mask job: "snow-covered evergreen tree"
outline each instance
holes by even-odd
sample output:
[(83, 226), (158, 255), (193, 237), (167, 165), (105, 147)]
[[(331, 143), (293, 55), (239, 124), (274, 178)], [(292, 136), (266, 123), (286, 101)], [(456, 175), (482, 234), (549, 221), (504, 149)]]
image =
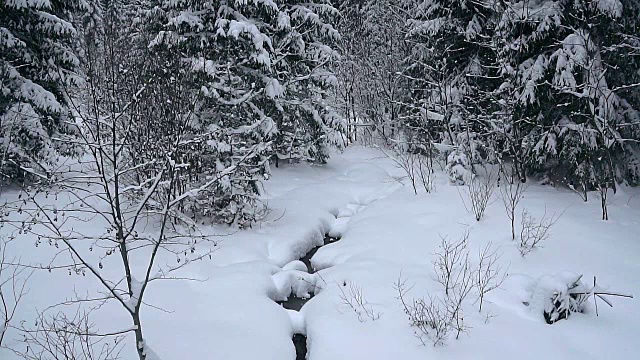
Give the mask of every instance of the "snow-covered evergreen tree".
[(610, 188), (623, 179), (637, 182), (638, 172), (637, 145), (639, 112), (637, 103), (638, 61), (632, 54), (637, 50), (637, 42), (639, 7), (637, 3), (614, 0), (582, 1), (561, 0), (557, 1), (531, 1), (505, 2), (495, 38), (502, 40), (498, 51), (505, 80), (501, 87), (503, 102), (510, 104), (507, 138), (512, 156), (525, 160), (528, 171), (551, 171), (565, 178), (571, 184), (590, 190), (604, 184)]
[(204, 146), (194, 148), (191, 157), (197, 162), (203, 182), (210, 173), (243, 163), (215, 189), (201, 193), (192, 210), (201, 215), (213, 215), (223, 222), (246, 225), (258, 217), (260, 181), (268, 176), (270, 158), (274, 155), (284, 158), (323, 161), (328, 157), (327, 146), (341, 145), (342, 121), (326, 104), (327, 89), (335, 83), (335, 77), (327, 70), (329, 62), (336, 58), (331, 44), (339, 36), (331, 24), (335, 11), (325, 0), (310, 2), (290, 1), (206, 1), (186, 0), (159, 3), (148, 12), (157, 35), (150, 43), (155, 50), (180, 55), (183, 68), (190, 73), (192, 88), (199, 98), (194, 114), (196, 118), (194, 134), (209, 134)]
[(486, 150), (482, 151), (486, 144), (486, 140), (477, 134), (485, 133), (492, 103), (486, 95), (494, 85), (496, 81), (493, 75), (495, 71), (494, 58), (489, 45), (489, 40), (493, 29), (494, 3), (463, 0), (424, 0), (419, 3), (408, 22), (410, 40), (413, 46), (411, 56), (407, 61), (405, 74), (411, 81), (413, 100), (408, 128), (420, 138), (448, 144), (465, 154), (470, 163), (476, 162), (488, 155)]
[(77, 0), (9, 0), (0, 2), (0, 159), (3, 170), (3, 180), (22, 178), (26, 173), (20, 168), (35, 168), (39, 171), (46, 171), (60, 153), (70, 151), (69, 147), (56, 141), (59, 134), (69, 131), (68, 122), (67, 102), (63, 88), (75, 80), (74, 70), (80, 65), (71, 45), (71, 40), (77, 33), (71, 21), (73, 13), (80, 4)]
[(276, 32), (272, 35), (274, 49), (272, 67), (266, 80), (265, 94), (272, 104), (264, 104), (274, 107), (267, 111), (276, 120), (277, 132), (273, 144), (277, 159), (293, 159), (324, 162), (328, 157), (327, 149), (331, 146), (343, 146), (344, 120), (335, 113), (328, 103), (329, 90), (335, 85), (336, 79), (328, 66), (338, 58), (333, 46), (339, 35), (332, 23), (337, 11), (324, 0), (312, 2), (293, 0), (287, 0), (277, 3), (278, 9)]

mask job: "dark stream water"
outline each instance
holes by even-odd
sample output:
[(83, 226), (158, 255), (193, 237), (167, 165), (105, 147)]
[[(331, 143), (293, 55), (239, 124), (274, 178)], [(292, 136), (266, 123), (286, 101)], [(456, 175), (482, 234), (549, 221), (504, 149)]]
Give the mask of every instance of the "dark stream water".
[[(314, 273), (315, 271), (311, 264), (311, 258), (313, 257), (320, 247), (340, 240), (340, 238), (331, 237), (326, 233), (322, 246), (318, 246), (310, 250), (304, 257), (300, 259), (306, 266), (309, 273)], [(307, 353), (307, 339), (305, 335), (299, 334), (295, 334), (292, 339), (296, 350), (296, 360), (305, 360)], [(313, 293), (309, 298), (304, 298), (298, 297), (292, 294), (286, 301), (277, 302), (287, 309), (298, 311), (300, 311), (303, 305), (307, 303), (314, 295)]]

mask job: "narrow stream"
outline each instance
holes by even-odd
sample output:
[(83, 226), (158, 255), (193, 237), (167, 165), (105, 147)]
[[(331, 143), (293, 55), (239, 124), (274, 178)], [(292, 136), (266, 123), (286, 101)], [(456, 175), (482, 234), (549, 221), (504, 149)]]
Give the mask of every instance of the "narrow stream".
[[(311, 274), (315, 272), (315, 270), (311, 264), (311, 258), (313, 257), (320, 247), (339, 241), (341, 238), (332, 237), (327, 233), (324, 238), (323, 245), (315, 247), (308, 252), (304, 257), (300, 259), (306, 266), (309, 273)], [(313, 292), (309, 298), (304, 298), (298, 297), (293, 294), (291, 294), (287, 300), (278, 302), (281, 305), (286, 309), (297, 311), (301, 310), (303, 305), (307, 303), (314, 295)], [(296, 360), (306, 360), (307, 350), (307, 339), (305, 335), (299, 334), (294, 334), (293, 339), (292, 338), (296, 352)]]
[(296, 360), (306, 360), (307, 350), (307, 340), (306, 336), (299, 334), (295, 334), (293, 337), (293, 342), (295, 347), (296, 353)]
[[(316, 271), (311, 264), (311, 259), (319, 249), (323, 246), (336, 242), (340, 240), (340, 238), (331, 237), (327, 233), (324, 238), (323, 245), (315, 247), (308, 252), (305, 256), (300, 259), (306, 266), (309, 273), (312, 274)], [(279, 301), (278, 304), (282, 305), (284, 308), (297, 311), (300, 311), (303, 305), (312, 298), (314, 294), (313, 294), (308, 298), (301, 298), (296, 296), (292, 293), (286, 301)]]

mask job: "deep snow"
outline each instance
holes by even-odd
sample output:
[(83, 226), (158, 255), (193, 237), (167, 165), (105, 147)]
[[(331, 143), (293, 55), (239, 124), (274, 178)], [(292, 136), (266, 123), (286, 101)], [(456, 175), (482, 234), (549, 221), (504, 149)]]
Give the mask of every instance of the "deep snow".
[[(599, 201), (594, 194), (586, 204), (570, 190), (532, 184), (521, 204), (535, 216), (550, 213), (562, 214), (543, 247), (522, 258), (510, 236), (509, 222), (499, 199), (494, 199), (480, 223), (464, 208), (462, 189), (449, 184), (446, 174), (436, 173), (436, 192), (414, 194), (400, 170), (378, 150), (354, 147), (334, 156), (326, 166), (289, 165), (274, 170), (274, 177), (266, 183), (266, 198), (272, 211), (266, 220), (252, 229), (221, 237), (211, 260), (201, 260), (180, 271), (180, 275), (201, 281), (162, 281), (152, 284), (143, 300), (154, 307), (145, 307), (142, 320), (148, 344), (161, 359), (294, 360), (293, 333), (308, 335), (308, 360), (366, 359), (549, 359), (631, 359), (640, 354), (640, 343), (635, 339), (640, 329), (640, 305), (638, 300), (611, 298), (614, 308), (601, 305), (597, 318), (590, 304), (587, 312), (547, 326), (538, 305), (531, 301), (539, 279), (569, 271), (591, 279), (597, 275), (599, 285), (621, 292), (640, 294), (640, 198), (637, 189), (622, 188), (612, 199), (609, 221), (600, 221)], [(409, 324), (393, 286), (400, 275), (413, 286), (408, 297), (424, 297), (439, 290), (434, 278), (432, 261), (442, 235), (457, 239), (467, 227), (470, 232), (470, 249), (472, 257), (489, 242), (502, 253), (501, 262), (510, 273), (503, 285), (488, 295), (481, 315), (478, 311), (473, 291), (465, 308), (465, 320), (472, 328), (458, 340), (449, 337), (444, 346), (422, 346)], [(95, 290), (95, 282), (88, 276), (69, 276), (65, 271), (35, 273), (29, 284), (30, 290), (18, 317), (31, 322), (35, 310), (68, 297), (74, 288), (81, 293)], [(347, 290), (349, 284), (361, 288), (370, 309), (381, 316), (375, 320), (359, 316), (342, 302), (340, 286)], [(114, 304), (98, 310), (93, 320), (104, 331), (130, 327), (123, 310)], [(22, 254), (22, 261), (45, 259), (53, 252), (48, 246), (33, 247), (33, 239), (22, 238), (11, 250)], [(276, 303), (293, 294), (304, 298), (315, 292), (315, 296), (298, 312), (285, 309)], [(326, 232), (341, 240), (321, 247), (310, 261), (317, 273), (313, 274), (298, 259), (322, 243)], [(126, 360), (137, 357), (130, 342), (121, 354)], [(14, 359), (14, 354), (0, 348), (0, 359)], [(216, 226), (208, 231), (227, 235), (231, 230)]]

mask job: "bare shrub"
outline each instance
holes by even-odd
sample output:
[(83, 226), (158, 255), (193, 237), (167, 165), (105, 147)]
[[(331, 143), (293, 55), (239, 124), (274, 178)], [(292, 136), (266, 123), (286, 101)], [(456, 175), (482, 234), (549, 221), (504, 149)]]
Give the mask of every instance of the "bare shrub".
[(488, 243), (485, 247), (480, 250), (478, 256), (478, 265), (475, 271), (475, 286), (478, 292), (479, 312), (482, 312), (482, 307), (485, 296), (490, 292), (496, 289), (503, 283), (507, 276), (506, 270), (498, 263), (502, 255), (492, 248), (492, 244)]
[(120, 358), (124, 333), (99, 333), (95, 331), (94, 326), (90, 319), (90, 313), (79, 309), (71, 318), (61, 311), (50, 316), (39, 312), (35, 325), (35, 329), (21, 327), (22, 340), (25, 349), (12, 349), (15, 354), (26, 360), (115, 360)]
[(406, 287), (406, 281), (400, 277), (395, 285), (398, 294), (398, 298), (401, 302), (412, 326), (416, 328), (415, 334), (425, 345), (428, 338), (435, 345), (441, 345), (452, 332), (456, 331), (456, 339), (463, 333), (467, 331), (469, 327), (464, 323), (463, 305), (467, 297), (476, 284), (474, 275), (475, 271), (470, 262), (467, 244), (469, 232), (465, 231), (458, 241), (453, 242), (446, 237), (441, 237), (442, 242), (439, 251), (434, 254), (436, 257), (434, 261), (435, 281), (441, 285), (444, 291), (444, 297), (429, 296), (428, 300), (424, 298), (418, 298), (407, 302), (406, 293), (411, 289)]
[(608, 191), (609, 187), (606, 183), (604, 184), (599, 184), (598, 187), (598, 192), (601, 202), (602, 216), (602, 220), (609, 220), (608, 211), (608, 207), (609, 203), (608, 200)]
[(456, 241), (452, 241), (447, 237), (441, 237), (441, 244), (438, 251), (434, 254), (436, 257), (434, 261), (435, 280), (443, 286), (445, 292), (445, 296), (441, 303), (443, 304), (447, 315), (449, 325), (451, 329), (456, 331), (456, 340), (462, 332), (466, 332), (468, 328), (465, 324), (462, 310), (462, 306), (465, 300), (475, 285), (474, 278), (474, 270), (470, 261), (468, 246), (469, 231), (465, 230), (460, 238)]
[(456, 332), (456, 339), (458, 339), (460, 335), (468, 330), (468, 326), (465, 324), (462, 307), (465, 300), (473, 288), (474, 284), (474, 280), (473, 275), (474, 271), (471, 266), (467, 252), (460, 265), (459, 271), (454, 275), (455, 277), (449, 283), (453, 285), (444, 300), (447, 313), (450, 320), (450, 325)]
[(538, 220), (529, 213), (527, 209), (523, 209), (522, 214), (521, 223), (522, 229), (521, 227), (519, 250), (523, 257), (530, 253), (534, 249), (541, 246), (539, 245), (550, 237), (550, 230), (557, 221), (559, 217), (554, 214), (550, 215), (547, 215), (546, 208), (542, 217)]
[(406, 280), (402, 280), (401, 275), (396, 283), (395, 287), (398, 292), (398, 298), (401, 302), (403, 306), (405, 314), (408, 316), (411, 326), (415, 328), (415, 334), (425, 346), (429, 340), (435, 346), (442, 345), (449, 335), (452, 329), (449, 314), (444, 303), (440, 299), (431, 297), (427, 300), (423, 298), (419, 298), (408, 301), (405, 294), (411, 289), (406, 287)]
[(417, 190), (418, 170), (416, 169), (417, 155), (407, 151), (398, 150), (392, 155), (385, 152), (386, 155), (396, 163), (396, 165), (404, 171), (411, 184), (415, 194), (417, 195)]
[(466, 192), (471, 204), (471, 209), (477, 221), (479, 221), (483, 216), (493, 194), (496, 184), (497, 177), (495, 172), (491, 171), (487, 171), (485, 176), (476, 176), (474, 177), (466, 183), (467, 187)]
[(512, 240), (515, 240), (516, 236), (515, 227), (515, 216), (517, 208), (524, 195), (524, 193), (528, 186), (519, 179), (515, 171), (503, 171), (503, 174), (506, 180), (506, 184), (503, 184), (500, 188), (501, 197), (505, 210), (510, 221), (511, 227)]
[(434, 169), (433, 150), (427, 150), (427, 155), (423, 155), (422, 153), (402, 148), (396, 150), (390, 153), (379, 147), (378, 147), (384, 154), (396, 164), (396, 166), (404, 171), (412, 186), (414, 192), (417, 196), (419, 183), (420, 182), (427, 193), (431, 193), (434, 189), (433, 177)]
[[(350, 308), (357, 316), (360, 322), (364, 322), (367, 318), (373, 321), (380, 319), (381, 313), (375, 311), (364, 295), (362, 288), (356, 284), (351, 282), (347, 286), (347, 282), (345, 280), (339, 288), (341, 293), (340, 298), (343, 304)], [(344, 291), (346, 287), (347, 291)]]
[(434, 254), (436, 257), (433, 264), (436, 277), (436, 281), (442, 285), (445, 291), (445, 295), (449, 295), (450, 292), (456, 285), (455, 281), (458, 275), (468, 261), (468, 254), (467, 245), (470, 231), (466, 230), (458, 241), (453, 242), (446, 236), (441, 236), (441, 243), (439, 247), (439, 251)]
[(418, 174), (422, 183), (423, 187), (427, 193), (432, 193), (435, 189), (435, 185), (433, 176), (434, 172), (434, 162), (433, 157), (429, 151), (429, 155), (425, 156), (421, 155), (418, 155)]
[(26, 286), (32, 272), (27, 271), (26, 267), (20, 266), (17, 259), (13, 257), (9, 257), (8, 247), (11, 242), (15, 241), (15, 238), (6, 239), (0, 236), (0, 347), (4, 346), (4, 341), (8, 330), (13, 322), (19, 305), (28, 291)]

